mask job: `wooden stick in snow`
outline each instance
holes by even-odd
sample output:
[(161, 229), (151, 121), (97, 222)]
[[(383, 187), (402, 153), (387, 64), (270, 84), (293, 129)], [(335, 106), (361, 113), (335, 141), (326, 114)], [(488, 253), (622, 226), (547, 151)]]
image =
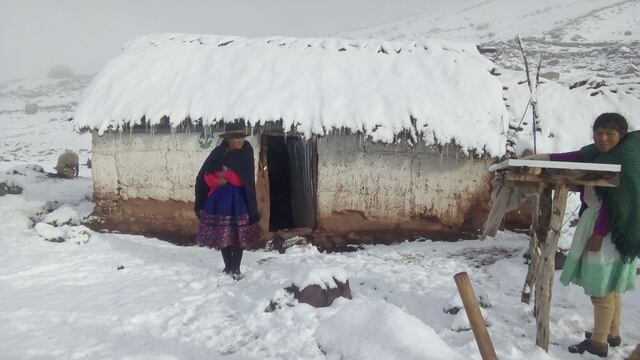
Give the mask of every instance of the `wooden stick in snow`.
[(551, 218), (547, 237), (542, 249), (542, 253), (536, 276), (535, 293), (535, 307), (534, 311), (536, 319), (537, 331), (536, 344), (547, 352), (549, 348), (549, 317), (553, 284), (555, 272), (555, 256), (558, 240), (563, 222), (568, 194), (568, 186), (565, 184), (559, 184), (555, 189), (553, 198)]
[(478, 302), (469, 277), (466, 272), (462, 272), (455, 275), (454, 279), (460, 295), (477, 344), (482, 358), (484, 360), (497, 360), (497, 356), (487, 329), (486, 325), (482, 316)]
[(537, 67), (536, 82), (534, 85), (531, 78), (528, 60), (520, 37), (517, 34), (515, 40), (519, 47), (522, 54), (527, 78), (527, 83), (529, 87), (530, 93), (530, 100), (532, 108), (533, 122), (532, 126), (533, 130), (533, 138), (534, 154), (537, 154), (537, 139), (536, 134), (539, 129), (538, 122), (538, 111), (537, 96), (536, 92), (539, 81), (539, 77), (541, 65), (541, 57)]

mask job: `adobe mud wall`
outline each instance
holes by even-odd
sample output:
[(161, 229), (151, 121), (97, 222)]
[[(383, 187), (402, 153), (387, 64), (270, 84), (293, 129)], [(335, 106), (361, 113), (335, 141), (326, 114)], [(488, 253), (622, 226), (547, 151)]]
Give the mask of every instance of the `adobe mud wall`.
[[(206, 139), (202, 139), (199, 132), (187, 133), (166, 133), (154, 134), (146, 133), (108, 133), (101, 136), (93, 135), (92, 169), (94, 184), (94, 195), (97, 207), (96, 214), (105, 220), (104, 227), (136, 234), (158, 235), (168, 237), (193, 238), (197, 230), (197, 220), (193, 212), (194, 190), (195, 178), (203, 162), (220, 139), (216, 136)], [(253, 146), (258, 160), (256, 141), (254, 137), (246, 138)]]
[(356, 135), (339, 136), (318, 138), (318, 224), (320, 229), (332, 231), (363, 231), (396, 229), (432, 232), (478, 232), (487, 216), (490, 191), (490, 175), (487, 170), (491, 160), (464, 157), (454, 146), (447, 146), (441, 151), (421, 145), (411, 146), (372, 143)]

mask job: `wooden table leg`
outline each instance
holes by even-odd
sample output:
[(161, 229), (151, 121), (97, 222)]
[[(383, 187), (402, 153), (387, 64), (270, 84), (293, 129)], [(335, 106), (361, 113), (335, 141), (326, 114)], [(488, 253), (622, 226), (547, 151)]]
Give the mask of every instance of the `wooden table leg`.
[(560, 184), (556, 186), (553, 198), (551, 216), (548, 235), (544, 243), (536, 277), (535, 290), (535, 307), (534, 311), (536, 318), (537, 331), (536, 344), (543, 349), (548, 352), (549, 346), (549, 318), (552, 290), (555, 273), (555, 254), (564, 216), (568, 194), (568, 186), (564, 184)]
[(521, 295), (521, 302), (529, 304), (531, 295), (534, 291), (539, 262), (544, 244), (548, 235), (552, 204), (552, 192), (550, 187), (545, 187), (541, 192), (538, 206), (533, 215), (538, 217), (536, 221), (532, 221), (532, 233), (530, 241), (530, 260), (527, 274)]

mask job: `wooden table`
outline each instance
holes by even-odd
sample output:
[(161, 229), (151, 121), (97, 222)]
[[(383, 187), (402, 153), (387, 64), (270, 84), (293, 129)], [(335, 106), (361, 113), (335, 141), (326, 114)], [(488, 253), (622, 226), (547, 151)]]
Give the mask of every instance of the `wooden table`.
[(583, 186), (617, 187), (619, 183), (621, 165), (510, 159), (491, 166), (488, 170), (503, 178), (506, 183), (515, 184), (519, 186), (530, 186), (538, 188), (541, 192), (539, 209), (534, 217), (530, 247), (531, 259), (521, 298), (522, 302), (529, 303), (531, 289), (535, 287), (534, 314), (536, 318), (537, 333), (536, 344), (548, 352), (549, 340), (549, 316), (553, 284), (555, 272), (555, 256), (558, 240), (561, 230), (569, 191), (580, 191)]

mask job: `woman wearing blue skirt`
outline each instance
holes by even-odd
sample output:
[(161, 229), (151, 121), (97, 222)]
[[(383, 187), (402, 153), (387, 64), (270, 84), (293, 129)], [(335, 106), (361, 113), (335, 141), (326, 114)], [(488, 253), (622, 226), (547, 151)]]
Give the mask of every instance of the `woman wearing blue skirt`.
[(221, 136), (224, 141), (213, 150), (203, 164), (196, 178), (195, 191), (195, 204), (194, 209), (200, 221), (197, 241), (199, 245), (219, 249), (222, 254), (225, 266), (223, 272), (237, 280), (241, 278), (240, 265), (244, 249), (251, 249), (260, 246), (260, 238), (259, 217), (257, 207), (255, 184), (255, 172), (253, 148), (244, 138), (249, 135), (243, 123), (237, 122), (226, 124), (225, 131)]

